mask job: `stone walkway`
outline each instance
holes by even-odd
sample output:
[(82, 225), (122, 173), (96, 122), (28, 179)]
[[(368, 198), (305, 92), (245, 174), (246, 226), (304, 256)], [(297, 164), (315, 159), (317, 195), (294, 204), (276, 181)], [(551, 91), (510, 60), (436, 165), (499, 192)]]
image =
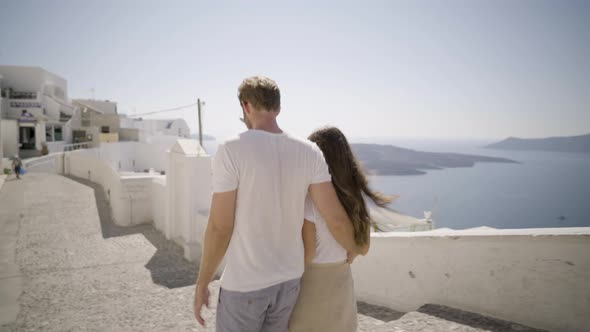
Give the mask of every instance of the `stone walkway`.
[[(104, 196), (97, 186), (82, 180), (75, 180), (55, 175), (29, 173), (20, 181), (8, 180), (0, 192), (0, 331), (214, 331), (214, 306), (206, 314), (207, 328), (198, 327), (192, 313), (193, 285), (197, 270), (195, 265), (183, 259), (181, 248), (167, 240), (149, 225), (123, 229), (112, 224)], [(363, 331), (534, 331), (514, 324), (493, 320), (469, 313), (458, 314), (453, 310), (435, 306), (423, 307), (422, 311), (405, 314), (359, 302), (359, 329)], [(214, 304), (220, 286), (215, 282), (212, 286)]]

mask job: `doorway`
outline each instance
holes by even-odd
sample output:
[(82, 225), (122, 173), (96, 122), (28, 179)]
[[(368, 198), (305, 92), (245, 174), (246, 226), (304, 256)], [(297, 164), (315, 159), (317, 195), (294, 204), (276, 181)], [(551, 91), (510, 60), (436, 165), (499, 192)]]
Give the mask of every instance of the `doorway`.
[(34, 127), (24, 126), (20, 126), (19, 129), (19, 137), (20, 149), (23, 150), (33, 150), (36, 148), (35, 129)]

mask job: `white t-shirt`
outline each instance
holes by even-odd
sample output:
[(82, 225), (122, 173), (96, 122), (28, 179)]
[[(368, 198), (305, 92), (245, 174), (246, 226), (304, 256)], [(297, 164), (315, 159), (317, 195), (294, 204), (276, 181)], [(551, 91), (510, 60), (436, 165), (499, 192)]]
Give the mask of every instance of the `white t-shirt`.
[(292, 137), (287, 134), (275, 134), (259, 130), (249, 130), (219, 146), (213, 161), (213, 192), (225, 192), (237, 189), (237, 197), (234, 230), (226, 254), (226, 266), (221, 279), (221, 287), (228, 290), (245, 292), (257, 290), (300, 277), (304, 270), (304, 256), (301, 232), (304, 218), (304, 203), (310, 184), (328, 182), (331, 178), (321, 150), (311, 142)]
[(305, 219), (315, 224), (316, 230), (316, 254), (312, 262), (316, 264), (331, 263), (341, 262), (347, 260), (347, 252), (335, 239), (330, 232), (324, 219), (313, 203), (309, 195), (308, 195), (305, 202)]

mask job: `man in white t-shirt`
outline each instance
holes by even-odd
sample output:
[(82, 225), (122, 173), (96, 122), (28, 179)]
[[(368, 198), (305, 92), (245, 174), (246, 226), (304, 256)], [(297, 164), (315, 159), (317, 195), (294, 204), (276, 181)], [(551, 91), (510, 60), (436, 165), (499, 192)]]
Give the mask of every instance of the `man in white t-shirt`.
[(257, 76), (245, 79), (239, 88), (238, 96), (243, 113), (243, 118), (248, 130), (219, 146), (212, 163), (213, 179), (213, 192), (209, 220), (204, 239), (203, 254), (196, 286), (194, 309), (196, 319), (204, 326), (201, 310), (203, 305), (209, 306), (209, 285), (224, 255), (227, 262), (221, 280), (221, 287), (217, 309), (216, 331), (287, 331), (288, 321), (299, 292), (299, 282), (304, 270), (304, 251), (301, 233), (304, 217), (304, 202), (308, 193), (323, 217), (335, 239), (349, 252), (358, 253), (359, 249), (354, 243), (352, 225), (333, 188), (330, 175), (321, 151), (311, 142), (295, 138), (283, 132), (278, 125), (276, 119), (280, 111), (280, 91), (275, 82), (269, 78)]

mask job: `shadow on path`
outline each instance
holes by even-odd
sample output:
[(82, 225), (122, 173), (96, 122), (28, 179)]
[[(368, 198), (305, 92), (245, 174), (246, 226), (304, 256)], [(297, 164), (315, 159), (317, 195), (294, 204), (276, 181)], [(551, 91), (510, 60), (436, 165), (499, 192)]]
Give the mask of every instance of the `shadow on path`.
[(145, 266), (150, 271), (153, 282), (168, 288), (173, 288), (184, 287), (194, 285), (196, 278), (198, 269), (197, 264), (187, 261), (183, 255), (183, 249), (178, 245), (172, 241), (167, 240), (160, 232), (154, 229), (152, 225), (142, 225), (126, 227), (115, 225), (112, 220), (110, 206), (102, 186), (87, 180), (70, 176), (65, 176), (69, 179), (93, 189), (101, 227), (102, 235), (104, 239), (115, 237), (137, 234), (141, 234), (157, 249), (155, 253)]
[(365, 302), (357, 301), (357, 309), (358, 313), (367, 316), (386, 322), (397, 320), (407, 313), (396, 311), (392, 309), (375, 305), (370, 304)]
[(418, 312), (437, 317), (441, 319), (472, 327), (476, 329), (480, 329), (484, 331), (503, 332), (512, 332), (516, 331), (523, 332), (546, 332), (548, 331), (533, 328), (515, 323), (485, 316), (479, 314), (445, 306), (433, 304), (425, 304), (416, 311)]

